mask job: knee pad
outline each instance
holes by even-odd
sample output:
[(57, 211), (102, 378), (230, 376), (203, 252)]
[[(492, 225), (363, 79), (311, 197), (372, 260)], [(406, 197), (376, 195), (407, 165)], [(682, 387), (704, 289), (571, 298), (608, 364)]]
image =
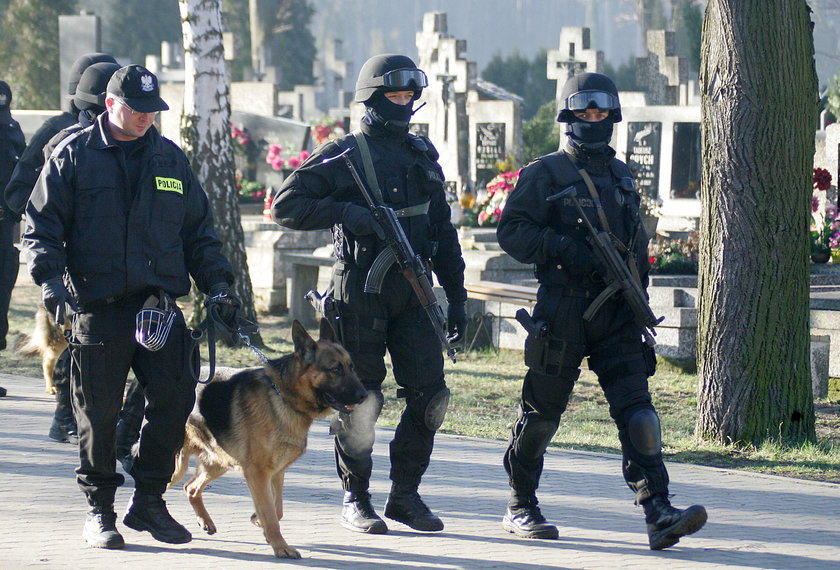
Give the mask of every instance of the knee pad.
[(450, 390), (445, 385), (429, 398), (425, 407), (424, 418), (424, 422), (426, 426), (430, 431), (435, 432), (440, 428), (445, 418), (451, 394)]
[(520, 412), (519, 420), (513, 429), (512, 441), (516, 454), (523, 458), (530, 459), (537, 459), (544, 454), (559, 425), (559, 420), (553, 420), (533, 410), (526, 410), (522, 408)]
[(661, 449), (661, 430), (659, 418), (655, 411), (651, 409), (646, 408), (635, 411), (628, 421), (627, 426), (627, 432), (630, 442), (637, 451), (643, 455), (650, 456), (657, 455)]
[(384, 404), (384, 397), (381, 390), (369, 390), (367, 395), (363, 402), (356, 407), (352, 412), (340, 412), (333, 417), (330, 426), (330, 432), (337, 437), (344, 447), (356, 450), (365, 449), (372, 449), (375, 435), (375, 425)]

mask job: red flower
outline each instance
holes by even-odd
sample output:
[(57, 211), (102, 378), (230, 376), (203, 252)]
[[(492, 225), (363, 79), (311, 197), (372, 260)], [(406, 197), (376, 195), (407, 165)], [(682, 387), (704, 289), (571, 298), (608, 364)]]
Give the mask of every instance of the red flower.
[(832, 176), (826, 169), (820, 168), (814, 168), (813, 173), (813, 184), (815, 189), (819, 190), (824, 191), (830, 188), (832, 180)]

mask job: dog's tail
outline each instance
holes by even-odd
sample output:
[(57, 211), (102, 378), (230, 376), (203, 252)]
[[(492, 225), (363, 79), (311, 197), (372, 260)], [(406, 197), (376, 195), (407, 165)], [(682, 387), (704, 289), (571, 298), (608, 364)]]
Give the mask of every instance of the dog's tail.
[(12, 348), (15, 354), (21, 356), (28, 356), (28, 357), (40, 355), (42, 351), (41, 346), (36, 342), (35, 338), (25, 334), (20, 334), (16, 339)]

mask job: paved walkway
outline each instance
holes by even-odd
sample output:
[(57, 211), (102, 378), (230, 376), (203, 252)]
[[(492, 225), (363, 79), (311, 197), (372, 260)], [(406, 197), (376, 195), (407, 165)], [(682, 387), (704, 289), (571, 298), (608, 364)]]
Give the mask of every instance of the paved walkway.
[[(619, 457), (598, 454), (551, 451), (547, 456), (540, 496), (544, 513), (562, 529), (557, 541), (522, 540), (501, 530), (500, 521), (507, 497), (506, 477), (500, 463), (504, 442), (441, 435), (421, 491), (428, 504), (445, 520), (446, 528), (442, 533), (422, 534), (389, 520), (390, 534), (369, 537), (344, 530), (337, 522), (341, 499), (326, 422), (316, 423), (310, 437), (309, 450), (286, 477), (286, 517), (281, 524), (285, 538), (302, 552), (302, 561), (277, 561), (258, 530), (247, 521), (253, 508), (243, 478), (233, 471), (214, 483), (204, 496), (220, 532), (208, 537), (195, 524), (193, 514), (180, 488), (166, 494), (171, 512), (195, 533), (192, 543), (170, 546), (119, 525), (128, 545), (122, 551), (89, 549), (80, 538), (86, 503), (75, 484), (73, 470), (77, 462), (76, 447), (46, 439), (54, 404), (51, 396), (44, 395), (42, 380), (0, 374), (0, 384), (10, 392), (0, 403), (0, 568), (145, 569), (153, 568), (208, 569), (289, 567), (358, 569), (375, 568), (508, 568), (518, 570), (545, 568), (840, 568), (840, 486), (676, 464), (670, 466), (675, 505), (704, 504), (710, 513), (706, 527), (669, 550), (654, 553), (648, 549), (641, 509), (634, 506), (620, 475)], [(387, 445), (391, 432), (382, 428), (375, 448), (374, 501), (381, 508), (388, 489)], [(130, 495), (130, 487), (119, 489), (117, 509), (121, 512)]]

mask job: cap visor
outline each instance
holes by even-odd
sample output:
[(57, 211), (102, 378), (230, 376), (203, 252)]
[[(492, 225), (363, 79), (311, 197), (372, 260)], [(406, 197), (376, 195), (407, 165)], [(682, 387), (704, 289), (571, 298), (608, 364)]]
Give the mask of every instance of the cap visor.
[(145, 97), (143, 98), (128, 98), (124, 99), (125, 103), (134, 111), (142, 113), (150, 113), (154, 112), (165, 111), (169, 109), (169, 107), (161, 97)]

